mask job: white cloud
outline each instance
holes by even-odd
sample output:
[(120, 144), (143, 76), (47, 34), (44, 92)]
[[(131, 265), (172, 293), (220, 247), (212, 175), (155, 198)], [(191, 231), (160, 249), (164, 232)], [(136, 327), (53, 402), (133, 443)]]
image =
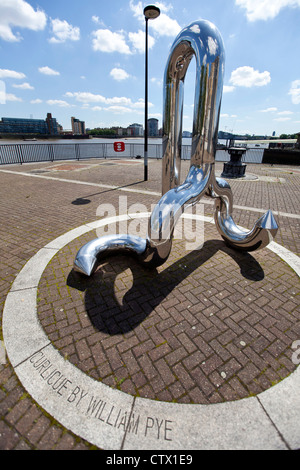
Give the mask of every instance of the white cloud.
[(41, 99), (33, 99), (35, 100), (31, 100), (30, 103), (33, 104), (39, 104), (43, 102)]
[[(132, 105), (134, 108), (139, 109), (144, 109), (145, 107), (145, 100), (142, 98), (140, 98), (137, 102)], [(152, 103), (148, 103), (148, 107), (152, 107), (153, 105)]]
[(141, 22), (141, 20), (144, 21), (143, 8), (142, 2), (140, 1), (136, 4), (134, 4), (133, 0), (130, 0), (129, 4), (130, 8), (134, 14), (134, 16), (138, 18)]
[(279, 114), (277, 115), (288, 115), (295, 114), (291, 111), (282, 111), (277, 113)]
[(77, 92), (71, 93), (73, 92), (67, 92), (64, 96), (71, 98), (75, 98), (77, 102), (78, 101), (82, 103), (96, 103), (100, 102), (101, 103), (105, 103), (106, 99), (101, 95), (97, 95), (89, 92)]
[(153, 20), (149, 20), (149, 28), (151, 27), (155, 32), (158, 36), (166, 36), (173, 37), (175, 38), (182, 28), (181, 27), (176, 20), (172, 19), (167, 15), (163, 13), (161, 13), (161, 14), (157, 19)]
[(110, 73), (110, 74), (114, 80), (121, 81), (128, 79), (130, 76), (126, 71), (120, 68), (113, 68)]
[(49, 75), (56, 76), (61, 74), (59, 72), (54, 70), (47, 66), (43, 67), (41, 67), (39, 68), (39, 72), (46, 75)]
[(213, 38), (209, 36), (208, 39), (208, 45), (209, 53), (212, 55), (216, 55), (218, 47), (218, 45), (217, 41), (213, 39)]
[(269, 112), (276, 112), (277, 110), (277, 108), (275, 107), (270, 107), (263, 110), (260, 110), (260, 112), (268, 113)]
[(103, 26), (105, 26), (104, 22), (101, 20), (100, 20), (98, 16), (94, 15), (92, 17), (92, 21), (96, 24)]
[(13, 94), (11, 94), (7, 93), (5, 96), (6, 101), (18, 102), (22, 102), (23, 100), (21, 98), (17, 97)]
[(125, 113), (132, 112), (132, 109), (127, 107), (114, 105), (112, 106), (107, 107), (109, 108), (104, 108), (105, 111), (110, 111), (117, 114), (121, 114)]
[(220, 117), (223, 118), (237, 118), (237, 115), (234, 114), (230, 115), (227, 113), (223, 113), (225, 114), (221, 114)]
[(26, 90), (34, 90), (34, 87), (29, 84), (30, 83), (25, 82), (25, 83), (19, 85), (15, 84), (11, 85), (15, 88)]
[(149, 116), (149, 118), (156, 118), (162, 120), (162, 114), (160, 113), (150, 113)]
[(256, 86), (265, 86), (271, 81), (271, 77), (269, 71), (260, 72), (252, 67), (248, 66), (244, 66), (238, 68), (231, 73), (230, 83), (235, 86), (251, 87)]
[[(108, 29), (98, 29), (92, 33), (93, 38), (92, 42), (92, 46), (95, 51), (108, 52), (108, 53), (117, 52), (128, 55), (136, 53), (144, 53), (145, 49), (145, 35), (144, 30), (139, 29), (137, 32), (129, 32), (128, 34), (123, 31), (113, 32)], [(156, 20), (149, 20), (149, 26), (154, 32), (156, 36), (169, 36), (174, 37), (180, 32), (181, 28), (177, 22), (164, 13), (172, 9), (172, 5), (167, 5), (162, 2), (158, 2), (154, 3), (161, 9), (161, 14)], [(133, 0), (130, 0), (129, 6), (134, 15), (144, 27), (145, 20), (143, 12), (143, 6), (141, 1), (135, 4)], [(148, 34), (148, 46), (150, 50), (155, 45), (155, 39), (152, 35)], [(98, 16), (93, 16), (92, 19), (95, 23), (100, 24), (102, 23)], [(127, 41), (133, 46), (131, 50)]]
[(0, 69), (0, 78), (7, 78), (22, 79), (26, 78), (26, 75), (23, 73), (17, 72), (12, 70), (4, 69)]
[(159, 86), (162, 86), (163, 80), (161, 79), (155, 78), (157, 77), (152, 77), (150, 80), (151, 82)]
[(296, 80), (292, 82), (291, 87), (288, 94), (291, 95), (291, 99), (293, 104), (300, 104), (300, 80)]
[[(172, 4), (168, 5), (162, 2), (154, 2), (154, 6), (155, 5), (160, 8), (161, 12), (160, 16), (154, 20), (149, 20), (148, 24), (158, 36), (168, 36), (175, 37), (181, 30), (181, 28), (177, 21), (169, 17), (166, 13), (172, 9)], [(136, 4), (131, 0), (130, 1), (130, 8), (134, 15), (140, 22), (144, 24), (145, 20), (143, 12), (143, 6), (141, 0)]]
[(75, 98), (77, 102), (86, 103), (99, 103), (111, 105), (132, 105), (132, 102), (130, 98), (124, 97), (120, 97), (106, 98), (102, 95), (96, 94), (89, 92), (68, 92), (64, 95), (69, 98)]
[(118, 52), (124, 54), (131, 54), (130, 49), (125, 40), (123, 32), (113, 32), (107, 29), (99, 29), (99, 30), (92, 32), (93, 38), (92, 44), (95, 51), (108, 52), (106, 53)]
[(173, 9), (173, 5), (171, 4), (166, 4), (162, 2), (155, 2), (154, 4), (163, 12), (167, 12)]
[[(140, 53), (144, 53), (145, 49), (145, 35), (144, 31), (140, 30), (136, 33), (129, 32), (128, 37), (129, 35), (129, 40), (132, 44), (134, 49), (138, 52)], [(155, 38), (148, 34), (148, 48), (150, 49), (154, 46), (155, 42)]]
[(4, 82), (0, 80), (0, 104), (6, 104), (6, 90)]
[(43, 30), (46, 26), (47, 18), (45, 13), (39, 10), (36, 11), (26, 0), (1, 0), (0, 5), (0, 38), (6, 41), (17, 42), (21, 40), (22, 38), (19, 33), (13, 34), (12, 28), (16, 27), (25, 28), (35, 31)]
[[(126, 98), (127, 102), (128, 103), (122, 103), (125, 105), (119, 104), (115, 104), (103, 109), (103, 110), (107, 111), (111, 111), (115, 113), (123, 113), (121, 114), (133, 112), (136, 114), (144, 115), (144, 110), (145, 106), (144, 99), (140, 98), (137, 102), (133, 103), (130, 99)], [(154, 106), (150, 101), (147, 106), (150, 108)], [(118, 101), (118, 98), (114, 98), (114, 100)], [(110, 102), (109, 98), (107, 101)]]
[(61, 100), (47, 100), (47, 104), (52, 105), (56, 105), (62, 107), (70, 107), (70, 104), (65, 101)]
[(280, 118), (276, 118), (272, 120), (279, 122), (283, 122), (291, 120), (291, 118), (289, 117), (284, 117)]
[(235, 89), (235, 87), (233, 86), (224, 85), (223, 88), (223, 93), (229, 93), (234, 91)]
[(246, 14), (249, 21), (266, 20), (275, 18), (284, 7), (300, 7), (300, 0), (236, 0), (236, 4), (242, 8), (246, 9)]
[[(141, 112), (144, 113), (144, 107), (145, 107), (143, 98), (138, 99), (138, 101), (134, 102), (129, 98), (125, 97), (117, 97), (107, 98), (101, 95), (94, 94), (90, 92), (68, 92), (64, 95), (69, 98), (75, 98), (75, 100), (81, 103), (87, 104), (92, 103), (98, 103), (104, 106), (95, 106), (91, 109), (98, 111), (98, 110), (118, 112), (122, 113), (129, 112), (134, 112), (138, 114)], [(154, 107), (153, 103), (149, 102), (148, 105), (149, 108)]]
[(200, 28), (198, 24), (195, 24), (191, 26), (190, 29), (191, 31), (197, 34), (200, 34)]
[(78, 41), (80, 38), (80, 31), (79, 27), (75, 27), (69, 24), (66, 20), (54, 19), (55, 20), (51, 20), (52, 31), (53, 35), (49, 40), (49, 42), (54, 43), (62, 43), (68, 40), (74, 41)]
[(131, 105), (131, 99), (126, 97), (115, 97), (111, 98), (106, 98), (105, 100), (106, 104), (117, 105)]

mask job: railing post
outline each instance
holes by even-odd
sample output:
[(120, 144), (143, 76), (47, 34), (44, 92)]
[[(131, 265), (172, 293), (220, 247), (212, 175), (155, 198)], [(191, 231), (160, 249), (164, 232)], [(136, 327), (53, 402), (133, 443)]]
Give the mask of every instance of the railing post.
[(55, 158), (54, 155), (53, 144), (48, 144), (48, 150), (49, 156), (49, 160), (53, 162)]
[(75, 144), (75, 155), (77, 160), (80, 160), (80, 144), (76, 143), (78, 144)]
[(20, 161), (21, 166), (23, 162), (24, 162), (22, 150), (21, 145), (15, 145), (16, 150)]

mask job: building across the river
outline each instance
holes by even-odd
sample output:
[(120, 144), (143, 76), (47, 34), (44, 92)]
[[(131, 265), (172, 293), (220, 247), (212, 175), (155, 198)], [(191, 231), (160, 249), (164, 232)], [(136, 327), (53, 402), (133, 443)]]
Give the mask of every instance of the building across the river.
[(48, 113), (45, 120), (40, 119), (18, 118), (11, 118), (3, 117), (0, 123), (0, 134), (32, 134), (55, 135), (59, 135), (58, 124), (55, 118), (53, 118), (51, 113)]

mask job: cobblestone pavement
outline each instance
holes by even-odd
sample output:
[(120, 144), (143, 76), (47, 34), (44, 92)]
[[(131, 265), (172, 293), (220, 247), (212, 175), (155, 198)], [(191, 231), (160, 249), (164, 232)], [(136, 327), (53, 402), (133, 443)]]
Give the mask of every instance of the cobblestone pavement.
[[(52, 343), (66, 359), (90, 376), (128, 394), (168, 402), (209, 404), (235, 400), (256, 395), (287, 377), (297, 367), (292, 361), (292, 343), (300, 338), (299, 307), (299, 279), (293, 270), (275, 254), (267, 249), (249, 254), (237, 252), (225, 246), (213, 223), (204, 223), (204, 237), (202, 249), (188, 250), (184, 240), (175, 239), (169, 260), (155, 271), (146, 270), (130, 257), (114, 256), (101, 264), (92, 278), (85, 278), (72, 271), (73, 259), (81, 245), (97, 235), (92, 231), (70, 243), (53, 258), (43, 273), (39, 286), (37, 305), (40, 322)], [(104, 203), (111, 203), (118, 211), (124, 207), (125, 195), (128, 209), (141, 210), (143, 206), (148, 212), (160, 197), (161, 161), (149, 160), (149, 181), (143, 182), (143, 161), (89, 160), (85, 162), (35, 163), (20, 166), (14, 165), (0, 167), (1, 211), (0, 245), (1, 249), (0, 286), (1, 291), (0, 312), (1, 318), (6, 297), (16, 276), (29, 259), (47, 243), (75, 227), (97, 219), (97, 208)], [(4, 353), (2, 327), (0, 333), (0, 449), (90, 449), (95, 447), (71, 433), (51, 417), (33, 400), (20, 383)], [(234, 197), (234, 219), (237, 224), (250, 229), (264, 210), (272, 208), (280, 227), (275, 241), (299, 256), (300, 249), (300, 224), (299, 205), (300, 169), (295, 167), (277, 167), (266, 165), (248, 165), (247, 172), (259, 177), (252, 181), (230, 181)], [(203, 198), (203, 215), (213, 215), (211, 200)], [(140, 231), (145, 234), (147, 219), (139, 219)], [(182, 178), (188, 172), (188, 163), (182, 161)], [(115, 233), (117, 226), (111, 225), (106, 228), (109, 233)], [(216, 164), (216, 173), (222, 172), (222, 164)]]

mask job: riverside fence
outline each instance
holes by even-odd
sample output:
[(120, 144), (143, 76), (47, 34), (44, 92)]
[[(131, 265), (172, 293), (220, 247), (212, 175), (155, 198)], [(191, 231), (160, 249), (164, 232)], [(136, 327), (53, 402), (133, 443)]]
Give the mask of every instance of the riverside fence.
[[(125, 143), (122, 150), (113, 143), (33, 143), (11, 144), (0, 144), (0, 165), (11, 164), (18, 164), (38, 162), (73, 160), (117, 158), (131, 159), (136, 158), (143, 158), (144, 152), (144, 145), (137, 143)], [(264, 148), (256, 148), (254, 149), (247, 149), (247, 152), (243, 155), (242, 162), (247, 163), (261, 163), (263, 158)], [(148, 158), (157, 159), (162, 159), (162, 144), (148, 144)], [(230, 156), (227, 150), (217, 150), (216, 157), (216, 161), (225, 162), (230, 160)], [(191, 153), (191, 145), (182, 145), (182, 160), (189, 160)]]

